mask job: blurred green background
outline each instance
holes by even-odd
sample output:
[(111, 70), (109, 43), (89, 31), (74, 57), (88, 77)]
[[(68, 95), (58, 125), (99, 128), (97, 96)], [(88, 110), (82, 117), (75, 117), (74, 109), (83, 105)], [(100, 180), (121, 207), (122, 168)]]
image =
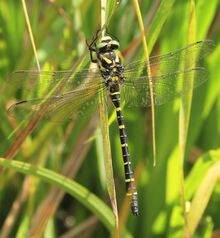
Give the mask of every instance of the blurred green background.
[[(197, 0), (193, 11), (193, 1), (179, 0), (151, 0), (139, 2), (147, 36), (148, 47), (151, 55), (162, 54), (186, 46), (191, 33), (196, 41), (206, 39), (214, 40), (216, 44), (214, 51), (201, 62), (209, 71), (209, 77), (207, 82), (194, 91), (186, 147), (186, 156), (181, 168), (178, 137), (179, 131), (179, 99), (156, 108), (156, 128), (157, 166), (153, 167), (151, 124), (151, 114), (149, 109), (135, 108), (124, 110), (124, 115), (133, 167), (137, 174), (140, 216), (133, 217), (125, 200), (123, 165), (116, 121), (110, 123), (109, 130), (114, 175), (120, 222), (119, 237), (220, 237), (220, 185), (219, 181), (220, 171), (220, 90), (220, 43), (220, 0)], [(9, 164), (3, 159), (0, 164), (8, 168), (1, 174), (0, 191), (0, 237), (103, 237), (118, 236), (113, 231), (115, 222), (108, 195), (106, 173), (103, 158), (107, 153), (103, 150), (99, 126), (98, 117), (87, 121), (65, 122), (56, 124), (43, 120), (31, 134), (27, 133), (24, 139), (19, 133), (25, 126), (20, 121), (8, 117), (5, 111), (9, 102), (5, 98), (9, 97), (9, 92), (0, 90), (2, 98), (0, 104), (0, 149), (1, 157), (8, 158), (10, 153), (18, 152), (14, 160), (28, 163), (28, 168), (21, 164)], [(69, 70), (87, 50), (85, 40), (91, 40), (100, 26), (100, 1), (84, 0), (59, 0), (43, 1), (38, 0), (26, 2), (31, 27), (41, 69), (60, 70)], [(9, 74), (16, 70), (37, 68), (21, 1), (0, 1), (0, 87), (2, 88)], [(109, 1), (108, 31), (120, 40), (120, 45), (126, 63), (143, 55), (143, 47), (140, 40), (140, 31), (134, 6), (132, 1), (121, 0), (119, 5), (114, 8), (115, 1)], [(185, 213), (185, 223), (181, 203), (182, 199), (191, 213), (188, 220)], [(191, 235), (187, 232), (186, 220), (195, 225)], [(67, 180), (57, 174), (63, 174), (78, 183), (74, 184)], [(192, 12), (195, 16), (195, 27), (190, 27)], [(182, 184), (185, 188), (185, 196), (180, 193)], [(49, 170), (37, 170), (43, 166)], [(22, 146), (18, 145), (20, 140), (24, 140)], [(184, 180), (181, 179), (181, 172), (184, 172)], [(18, 147), (12, 147), (17, 143)]]

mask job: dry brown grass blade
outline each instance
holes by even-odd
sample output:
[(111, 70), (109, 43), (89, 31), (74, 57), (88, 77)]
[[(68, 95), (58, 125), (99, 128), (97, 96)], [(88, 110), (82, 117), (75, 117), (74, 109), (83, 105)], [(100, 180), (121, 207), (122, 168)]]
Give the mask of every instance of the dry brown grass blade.
[[(57, 188), (52, 188), (47, 197), (41, 204), (38, 209), (33, 219), (33, 222), (29, 232), (30, 237), (40, 237), (43, 233), (49, 219), (53, 216), (57, 209), (65, 193), (61, 190)], [(63, 169), (62, 174), (66, 177), (70, 178), (74, 178), (78, 171), (91, 145), (90, 142), (85, 144), (86, 140), (93, 135), (96, 127), (96, 123), (93, 117), (84, 129), (79, 137), (75, 146), (73, 150), (66, 160), (67, 161)]]
[(13, 202), (11, 209), (8, 214), (2, 226), (2, 228), (0, 232), (0, 236), (1, 238), (5, 238), (10, 237), (11, 231), (16, 220), (19, 212), (23, 204), (26, 200), (27, 199), (30, 181), (30, 177), (28, 177), (24, 182), (20, 192)]

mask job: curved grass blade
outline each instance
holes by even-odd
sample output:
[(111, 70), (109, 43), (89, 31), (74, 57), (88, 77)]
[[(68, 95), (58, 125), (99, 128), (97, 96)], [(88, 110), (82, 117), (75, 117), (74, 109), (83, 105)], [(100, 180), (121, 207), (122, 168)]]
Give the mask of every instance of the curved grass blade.
[[(56, 188), (52, 188), (45, 198), (38, 207), (36, 213), (32, 219), (32, 223), (29, 229), (29, 235), (32, 237), (41, 237), (44, 231), (49, 219), (54, 216), (54, 214), (57, 210), (57, 209), (65, 194), (63, 190)], [(91, 145), (91, 143), (85, 143), (86, 139), (93, 134), (97, 125), (95, 123), (93, 118), (85, 127), (79, 137), (76, 144), (66, 160), (66, 162), (61, 172), (62, 175), (69, 178), (74, 179), (84, 160), (86, 156)], [(53, 201), (53, 205), (51, 205), (51, 201)], [(45, 209), (47, 212), (45, 215)]]
[(74, 181), (63, 176), (59, 174), (47, 169), (34, 166), (30, 164), (18, 161), (10, 161), (4, 158), (0, 158), (0, 165), (9, 168), (13, 169), (19, 172), (27, 175), (36, 176), (62, 189), (71, 195), (75, 198), (95, 214), (96, 214), (110, 232), (114, 228), (115, 224), (114, 223), (114, 218), (112, 213), (109, 207), (104, 204), (101, 200), (88, 190), (84, 187)]

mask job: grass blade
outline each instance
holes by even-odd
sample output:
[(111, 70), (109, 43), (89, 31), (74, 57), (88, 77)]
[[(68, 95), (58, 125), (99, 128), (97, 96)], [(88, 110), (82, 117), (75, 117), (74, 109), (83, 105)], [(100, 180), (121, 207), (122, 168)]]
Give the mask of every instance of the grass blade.
[[(187, 82), (183, 80), (183, 89), (184, 91), (186, 87), (188, 88), (187, 93), (182, 95), (181, 99), (179, 117), (179, 138), (180, 160), (180, 186), (181, 202), (185, 220), (185, 237), (188, 237), (188, 221), (186, 216), (185, 199), (184, 177), (184, 172), (183, 168), (185, 153), (187, 137), (189, 124), (189, 120), (190, 116), (192, 100), (193, 90), (193, 77), (191, 77)], [(195, 41), (196, 27), (195, 5), (195, 1), (191, 0), (190, 5), (190, 13), (188, 33), (188, 42), (186, 43), (190, 44), (194, 42)], [(184, 63), (186, 66), (186, 68), (193, 68), (193, 65), (187, 65), (187, 63), (189, 59), (186, 58)], [(197, 58), (193, 55), (189, 57), (192, 57)], [(189, 84), (190, 82), (190, 86), (189, 88)]]
[[(52, 218), (64, 196), (65, 192), (58, 188), (52, 188), (48, 194), (45, 200), (42, 201), (38, 208), (36, 213), (32, 220), (32, 224), (29, 230), (30, 237), (41, 237), (48, 222)], [(91, 142), (85, 144), (85, 141), (94, 133), (96, 125), (92, 119), (81, 133), (73, 150), (70, 154), (66, 160), (67, 161), (61, 173), (64, 176), (68, 178), (73, 179), (77, 173), (80, 168), (85, 157), (91, 145)], [(45, 209), (47, 212), (45, 215)], [(53, 201), (52, 206), (51, 201)]]
[[(105, 172), (106, 172), (107, 188), (110, 199), (115, 217), (116, 230), (118, 227), (118, 213), (116, 195), (113, 173), (111, 151), (110, 141), (109, 137), (108, 118), (107, 106), (105, 102), (105, 95), (102, 94), (100, 94), (100, 101), (99, 114), (101, 129), (103, 145)], [(104, 29), (106, 22), (106, 6), (107, 2), (106, 0), (101, 0), (101, 22), (102, 36), (106, 35), (105, 34), (105, 27)], [(114, 9), (112, 9), (112, 15)]]
[(135, 7), (136, 13), (138, 20), (139, 26), (141, 33), (143, 46), (144, 48), (144, 52), (146, 63), (147, 72), (149, 83), (149, 87), (151, 106), (152, 125), (152, 135), (153, 147), (153, 151), (154, 167), (156, 164), (156, 148), (155, 129), (155, 118), (154, 101), (153, 94), (154, 94), (152, 85), (151, 76), (151, 71), (149, 63), (149, 56), (148, 49), (146, 41), (144, 26), (143, 22), (139, 5), (137, 0), (133, 0), (134, 5)]
[(105, 205), (101, 200), (88, 190), (86, 188), (72, 180), (69, 179), (59, 174), (47, 169), (34, 166), (30, 164), (18, 161), (11, 161), (0, 157), (0, 165), (6, 168), (10, 168), (15, 170), (18, 172), (31, 176), (36, 176), (62, 189), (71, 195), (75, 198), (95, 214), (96, 214), (110, 232), (115, 226), (114, 222), (114, 218), (112, 213), (108, 206)]
[(34, 39), (30, 23), (27, 11), (25, 0), (22, 0), (22, 4), (24, 13), (27, 26), (29, 35), (30, 37), (30, 39), (32, 46), (35, 57), (35, 58), (37, 65), (38, 70), (40, 70), (40, 66), (37, 54), (37, 52)]

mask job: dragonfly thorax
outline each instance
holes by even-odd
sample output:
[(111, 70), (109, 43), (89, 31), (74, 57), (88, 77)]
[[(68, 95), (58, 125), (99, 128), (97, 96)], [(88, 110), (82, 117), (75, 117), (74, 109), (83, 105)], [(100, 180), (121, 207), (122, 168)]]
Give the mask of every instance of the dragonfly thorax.
[(101, 74), (104, 79), (106, 84), (109, 88), (117, 84), (122, 84), (124, 81), (123, 73), (124, 69), (121, 64), (121, 58), (119, 50), (118, 51), (119, 46), (119, 42), (113, 39), (109, 36), (105, 36), (98, 39), (95, 41), (89, 46), (91, 61), (98, 64), (99, 69)]

